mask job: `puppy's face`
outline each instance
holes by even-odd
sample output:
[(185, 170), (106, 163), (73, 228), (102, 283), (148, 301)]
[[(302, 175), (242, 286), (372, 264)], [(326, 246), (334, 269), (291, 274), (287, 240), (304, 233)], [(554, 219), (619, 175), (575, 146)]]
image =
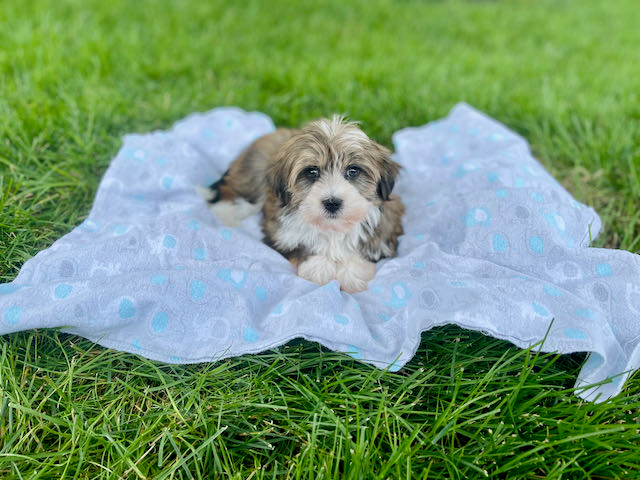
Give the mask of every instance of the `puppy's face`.
[(343, 122), (340, 117), (335, 116), (332, 120), (322, 119), (307, 125), (282, 146), (277, 159), (270, 167), (268, 173), (268, 183), (278, 195), (282, 207), (288, 211), (297, 210), (304, 221), (323, 231), (346, 232), (362, 221), (372, 209), (380, 206), (389, 196), (399, 169), (398, 165), (390, 159), (388, 150), (370, 139), (355, 125)]

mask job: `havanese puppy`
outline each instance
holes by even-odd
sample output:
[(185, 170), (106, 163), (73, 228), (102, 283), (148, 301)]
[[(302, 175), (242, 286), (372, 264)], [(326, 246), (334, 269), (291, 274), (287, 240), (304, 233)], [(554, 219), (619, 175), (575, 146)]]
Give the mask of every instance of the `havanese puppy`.
[(310, 123), (299, 130), (279, 129), (256, 140), (236, 158), (220, 180), (200, 192), (209, 201), (211, 210), (227, 225), (238, 225), (246, 217), (262, 210), (264, 215), (261, 223), (265, 242), (287, 258), (297, 269), (298, 275), (317, 284), (325, 284), (335, 279), (346, 292), (364, 291), (376, 272), (375, 261), (396, 255), (399, 236), (403, 233), (402, 220), (404, 206), (398, 195), (391, 194), (400, 166), (390, 158), (390, 151), (372, 140), (353, 123), (346, 122), (339, 115), (330, 119), (321, 119)]

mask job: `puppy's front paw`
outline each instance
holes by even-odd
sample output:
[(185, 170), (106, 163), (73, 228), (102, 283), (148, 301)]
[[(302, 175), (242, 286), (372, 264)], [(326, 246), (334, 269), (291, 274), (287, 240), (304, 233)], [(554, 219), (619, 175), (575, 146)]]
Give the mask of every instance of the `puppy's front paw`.
[(323, 285), (328, 283), (336, 278), (336, 264), (331, 260), (323, 256), (317, 255), (312, 255), (298, 265), (297, 272), (299, 276), (305, 279), (318, 284)]
[(374, 278), (376, 271), (375, 264), (356, 256), (348, 261), (337, 266), (336, 277), (340, 284), (342, 289), (349, 293), (354, 293), (366, 290), (369, 281)]

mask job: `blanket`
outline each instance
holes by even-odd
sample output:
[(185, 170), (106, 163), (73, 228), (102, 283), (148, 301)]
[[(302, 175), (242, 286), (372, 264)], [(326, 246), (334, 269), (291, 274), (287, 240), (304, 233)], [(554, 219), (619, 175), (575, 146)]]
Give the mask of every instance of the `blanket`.
[(376, 275), (365, 292), (348, 295), (334, 282), (320, 286), (299, 278), (287, 260), (261, 242), (260, 214), (246, 219), (238, 229), (224, 226), (194, 190), (218, 179), (236, 155), (254, 139), (275, 129), (267, 115), (224, 107), (187, 117), (168, 130), (127, 136), (101, 181), (90, 214), (82, 224), (25, 263), (14, 282), (0, 285), (0, 335), (32, 328), (59, 327), (103, 345), (164, 362), (181, 363), (210, 362), (227, 357), (261, 352), (300, 336), (378, 367), (396, 371), (412, 358), (419, 345), (422, 331), (450, 323), (509, 341), (518, 346), (558, 352), (590, 352), (577, 380), (578, 396), (601, 402), (619, 393), (626, 378), (640, 366), (640, 257), (625, 251), (589, 248), (590, 240), (598, 234), (602, 223), (594, 210), (576, 201), (531, 155), (526, 140), (466, 104), (458, 104), (447, 117), (417, 128), (407, 128), (393, 134), (394, 159), (404, 167), (395, 188), (407, 206), (397, 257), (378, 262)]

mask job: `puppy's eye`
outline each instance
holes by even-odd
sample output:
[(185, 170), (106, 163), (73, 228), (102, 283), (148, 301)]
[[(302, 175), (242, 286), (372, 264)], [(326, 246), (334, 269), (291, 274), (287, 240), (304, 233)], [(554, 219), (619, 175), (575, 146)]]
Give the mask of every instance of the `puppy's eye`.
[(306, 178), (312, 181), (316, 180), (319, 176), (320, 172), (318, 167), (309, 167), (304, 170), (304, 173), (306, 177)]
[(360, 173), (360, 168), (356, 166), (351, 166), (349, 167), (348, 167), (345, 173), (345, 177), (348, 179), (355, 179)]

